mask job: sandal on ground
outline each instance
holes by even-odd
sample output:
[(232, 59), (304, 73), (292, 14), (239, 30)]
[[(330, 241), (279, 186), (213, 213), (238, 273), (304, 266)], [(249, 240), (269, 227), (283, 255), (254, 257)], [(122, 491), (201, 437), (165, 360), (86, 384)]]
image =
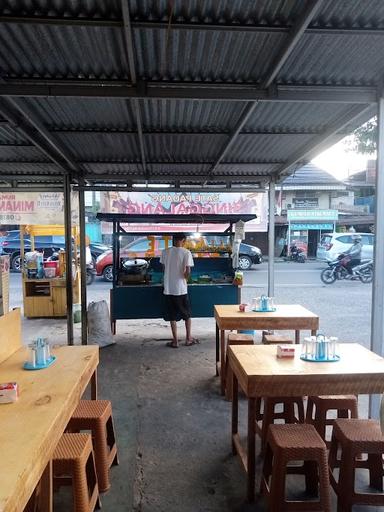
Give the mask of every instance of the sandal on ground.
[(185, 343), (186, 346), (191, 346), (195, 344), (199, 344), (200, 343), (198, 339), (192, 338), (191, 340), (187, 340)]
[(179, 346), (172, 341), (166, 343), (166, 347), (175, 348), (179, 348)]

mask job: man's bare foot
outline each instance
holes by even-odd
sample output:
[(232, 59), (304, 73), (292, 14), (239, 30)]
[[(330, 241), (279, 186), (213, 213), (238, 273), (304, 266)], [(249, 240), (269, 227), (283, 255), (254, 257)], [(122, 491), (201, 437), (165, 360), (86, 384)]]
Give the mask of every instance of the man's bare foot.
[(194, 338), (189, 338), (191, 339), (186, 340), (185, 344), (186, 346), (190, 346), (195, 344), (199, 344), (200, 343), (198, 339)]
[(178, 342), (172, 341), (166, 343), (166, 346), (172, 348), (179, 348)]

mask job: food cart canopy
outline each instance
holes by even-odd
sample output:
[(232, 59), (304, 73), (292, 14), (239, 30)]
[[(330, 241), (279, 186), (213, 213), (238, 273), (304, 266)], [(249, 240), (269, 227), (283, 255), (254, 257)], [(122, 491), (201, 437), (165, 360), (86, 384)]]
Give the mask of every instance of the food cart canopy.
[(214, 215), (216, 214), (196, 215), (192, 214), (188, 215), (148, 215), (144, 214), (140, 215), (135, 215), (120, 213), (98, 213), (97, 216), (98, 220), (108, 222), (131, 223), (141, 223), (150, 224), (154, 223), (169, 224), (194, 224), (198, 225), (209, 224), (234, 224), (239, 221), (247, 222), (256, 218), (256, 215), (250, 214)]

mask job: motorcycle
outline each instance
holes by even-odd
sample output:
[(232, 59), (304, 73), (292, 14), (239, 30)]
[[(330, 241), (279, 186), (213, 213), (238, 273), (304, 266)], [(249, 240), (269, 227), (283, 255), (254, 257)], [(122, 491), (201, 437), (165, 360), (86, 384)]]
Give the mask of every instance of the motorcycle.
[(305, 262), (307, 258), (305, 252), (300, 248), (293, 244), (290, 248), (290, 252), (288, 257), (287, 258), (288, 261), (293, 261), (301, 263), (305, 263)]
[[(95, 264), (94, 266), (93, 260), (86, 262), (86, 285), (90, 285), (94, 282), (96, 274)], [(47, 258), (47, 261), (58, 261), (59, 259), (59, 255), (57, 251), (53, 252), (51, 256)]]
[(352, 280), (359, 280), (364, 283), (371, 283), (373, 280), (373, 260), (365, 260), (358, 265), (352, 268), (352, 277), (349, 273), (345, 265), (350, 261), (350, 257), (340, 254), (335, 260), (328, 262), (329, 267), (323, 270), (319, 276), (324, 284), (332, 284), (337, 280), (349, 279)]

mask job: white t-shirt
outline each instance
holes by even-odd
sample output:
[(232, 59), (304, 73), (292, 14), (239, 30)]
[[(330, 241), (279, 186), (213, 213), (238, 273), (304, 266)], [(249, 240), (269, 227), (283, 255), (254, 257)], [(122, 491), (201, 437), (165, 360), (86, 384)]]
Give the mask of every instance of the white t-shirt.
[(164, 266), (164, 295), (183, 295), (187, 294), (187, 283), (184, 275), (186, 268), (194, 266), (193, 258), (190, 251), (182, 247), (171, 247), (162, 251), (160, 261)]

